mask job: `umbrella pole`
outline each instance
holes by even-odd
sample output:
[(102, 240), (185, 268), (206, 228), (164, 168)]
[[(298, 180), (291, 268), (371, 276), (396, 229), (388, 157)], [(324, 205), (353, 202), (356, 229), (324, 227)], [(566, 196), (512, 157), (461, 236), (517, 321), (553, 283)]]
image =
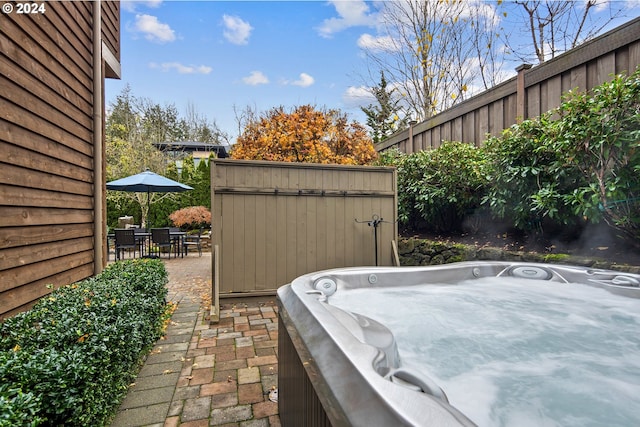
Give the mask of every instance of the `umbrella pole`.
[(150, 193), (148, 188), (147, 190), (147, 219), (145, 225), (145, 229), (149, 230), (150, 229), (148, 225), (150, 217)]

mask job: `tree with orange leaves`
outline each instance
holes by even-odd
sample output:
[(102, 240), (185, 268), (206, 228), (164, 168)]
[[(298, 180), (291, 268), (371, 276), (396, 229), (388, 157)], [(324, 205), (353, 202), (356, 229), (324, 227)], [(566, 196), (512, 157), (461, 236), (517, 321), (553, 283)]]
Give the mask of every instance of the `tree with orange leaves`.
[(244, 159), (295, 162), (350, 164), (370, 164), (377, 156), (373, 144), (364, 127), (355, 121), (349, 123), (346, 115), (335, 109), (320, 111), (309, 105), (296, 107), (290, 114), (282, 107), (273, 108), (258, 118), (248, 123), (231, 152), (231, 157), (235, 159)]

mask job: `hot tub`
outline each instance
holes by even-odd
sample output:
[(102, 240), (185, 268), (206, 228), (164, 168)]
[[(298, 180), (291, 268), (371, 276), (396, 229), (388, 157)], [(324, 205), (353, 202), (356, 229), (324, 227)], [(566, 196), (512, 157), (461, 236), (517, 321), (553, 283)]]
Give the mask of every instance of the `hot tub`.
[(283, 426), (439, 426), (640, 425), (640, 306), (640, 275), (570, 266), (497, 262), (465, 262), (432, 267), (372, 268), (343, 268), (304, 275), (278, 290), (279, 312), (279, 414)]

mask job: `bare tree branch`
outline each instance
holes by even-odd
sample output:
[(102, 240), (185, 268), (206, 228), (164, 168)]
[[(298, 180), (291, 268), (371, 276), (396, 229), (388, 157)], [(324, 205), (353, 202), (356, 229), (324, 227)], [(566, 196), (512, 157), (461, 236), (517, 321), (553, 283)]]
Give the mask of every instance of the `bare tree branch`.
[(498, 58), (494, 41), (498, 22), (495, 16), (495, 9), (484, 2), (464, 1), (448, 1), (398, 0), (385, 3), (381, 12), (383, 29), (379, 36), (388, 42), (383, 46), (377, 45), (365, 51), (367, 57), (399, 90), (406, 103), (407, 113), (417, 119), (425, 119), (459, 102), (469, 95), (474, 85), (488, 87), (489, 82), (494, 82), (495, 73), (500, 67), (494, 63)]
[[(504, 42), (516, 56), (524, 62), (530, 62), (534, 56), (541, 63), (577, 46), (599, 34), (612, 20), (623, 15), (627, 6), (624, 2), (608, 2), (603, 6), (608, 8), (609, 12), (607, 17), (601, 12), (596, 19), (595, 10), (599, 0), (588, 0), (584, 2), (569, 0), (517, 0), (513, 3), (523, 12), (524, 17), (511, 17), (512, 24), (516, 26), (519, 19), (526, 22), (526, 33), (531, 44), (527, 43), (516, 47), (511, 38), (503, 38)], [(529, 46), (533, 45), (533, 53)]]

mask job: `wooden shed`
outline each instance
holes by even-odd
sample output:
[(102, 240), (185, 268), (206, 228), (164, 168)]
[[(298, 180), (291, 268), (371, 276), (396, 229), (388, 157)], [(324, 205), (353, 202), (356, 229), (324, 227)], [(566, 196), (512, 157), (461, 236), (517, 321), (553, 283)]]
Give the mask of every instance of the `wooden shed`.
[(106, 260), (104, 248), (106, 229), (104, 202), (105, 192), (104, 168), (104, 78), (120, 78), (120, 4), (116, 0), (31, 3), (39, 8), (28, 13), (18, 13), (18, 3), (12, 3), (13, 11), (4, 10), (0, 27), (0, 175), (0, 319), (27, 309), (39, 298), (49, 293), (51, 288), (81, 280), (101, 271)]
[(278, 287), (305, 273), (331, 268), (357, 266), (394, 265), (393, 242), (397, 241), (397, 189), (395, 168), (256, 161), (228, 160), (213, 160), (211, 171), (212, 193), (212, 241), (214, 252), (212, 321), (216, 318), (218, 297), (273, 295)]

